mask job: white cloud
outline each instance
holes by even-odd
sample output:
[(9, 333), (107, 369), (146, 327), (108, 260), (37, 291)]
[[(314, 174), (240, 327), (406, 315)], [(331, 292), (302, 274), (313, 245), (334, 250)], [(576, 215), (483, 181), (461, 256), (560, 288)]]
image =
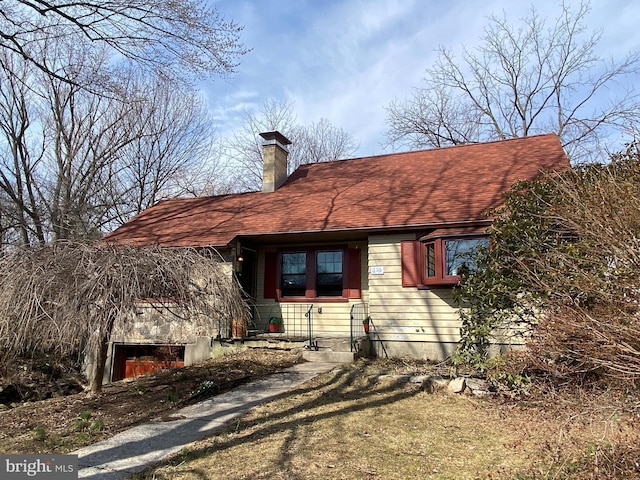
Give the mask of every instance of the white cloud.
[[(438, 1), (354, 0), (295, 1), (267, 0), (221, 0), (216, 3), (222, 14), (245, 26), (243, 41), (253, 50), (242, 59), (237, 75), (227, 82), (215, 81), (208, 88), (209, 103), (217, 121), (231, 123), (220, 131), (237, 129), (241, 110), (259, 106), (267, 97), (293, 100), (298, 118), (301, 122), (318, 121), (321, 117), (352, 134), (361, 144), (359, 155), (381, 153), (380, 142), (384, 140), (385, 108), (393, 98), (403, 98), (421, 83), (426, 68), (434, 59), (434, 49), (443, 44), (459, 55), (462, 43), (472, 48), (482, 34), (488, 15), (505, 15), (514, 22), (530, 13), (530, 2), (508, 0), (492, 0), (480, 3), (467, 0)], [(603, 29), (600, 54), (616, 56), (640, 49), (640, 37), (637, 32), (636, 21), (640, 13), (640, 5), (633, 0), (611, 0), (595, 5), (589, 19), (592, 29)], [(537, 2), (536, 7), (541, 16), (555, 16), (560, 10), (558, 4)]]

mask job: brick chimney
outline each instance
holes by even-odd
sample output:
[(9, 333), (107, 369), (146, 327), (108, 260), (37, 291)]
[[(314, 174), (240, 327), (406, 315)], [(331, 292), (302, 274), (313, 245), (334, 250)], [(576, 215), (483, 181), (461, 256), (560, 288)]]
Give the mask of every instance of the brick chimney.
[(287, 145), (293, 143), (278, 131), (259, 133), (264, 140), (263, 145), (263, 192), (273, 192), (281, 186), (287, 178), (288, 161), (287, 163), (288, 151)]

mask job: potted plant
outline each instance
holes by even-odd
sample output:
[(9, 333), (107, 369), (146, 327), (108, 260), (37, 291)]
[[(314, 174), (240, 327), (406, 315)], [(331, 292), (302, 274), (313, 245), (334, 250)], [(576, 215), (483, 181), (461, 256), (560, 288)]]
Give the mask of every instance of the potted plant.
[(370, 323), (371, 317), (368, 316), (362, 321), (364, 330), (367, 335), (369, 332), (370, 327)]
[(271, 333), (275, 333), (279, 332), (280, 328), (281, 323), (282, 325), (282, 319), (279, 317), (275, 317), (275, 316), (270, 318), (269, 323), (269, 332)]

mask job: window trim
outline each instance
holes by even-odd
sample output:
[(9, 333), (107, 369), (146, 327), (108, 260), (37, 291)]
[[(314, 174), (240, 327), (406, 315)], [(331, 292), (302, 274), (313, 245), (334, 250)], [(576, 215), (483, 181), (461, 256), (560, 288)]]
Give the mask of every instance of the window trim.
[[(276, 263), (276, 277), (275, 300), (278, 302), (307, 302), (311, 301), (320, 303), (327, 302), (341, 303), (342, 302), (348, 302), (350, 298), (360, 298), (359, 289), (357, 296), (352, 295), (350, 284), (351, 274), (349, 270), (351, 266), (350, 255), (351, 248), (346, 245), (318, 245), (318, 246), (283, 248), (277, 250)], [(342, 291), (341, 295), (331, 296), (317, 296), (317, 268), (316, 261), (318, 252), (324, 252), (327, 251), (342, 251)], [(282, 255), (286, 253), (302, 253), (306, 253), (306, 272), (307, 282), (304, 296), (283, 296), (282, 287)]]
[[(448, 241), (473, 240), (489, 240), (489, 235), (475, 234), (473, 235), (464, 235), (448, 236), (425, 238), (419, 242), (419, 256), (418, 260), (419, 276), (419, 281), (418, 288), (427, 288), (440, 286), (444, 287), (453, 286), (459, 284), (461, 280), (461, 275), (446, 275), (446, 254), (445, 243)], [(426, 277), (426, 251), (428, 245), (434, 245), (435, 267), (435, 275), (431, 277)]]

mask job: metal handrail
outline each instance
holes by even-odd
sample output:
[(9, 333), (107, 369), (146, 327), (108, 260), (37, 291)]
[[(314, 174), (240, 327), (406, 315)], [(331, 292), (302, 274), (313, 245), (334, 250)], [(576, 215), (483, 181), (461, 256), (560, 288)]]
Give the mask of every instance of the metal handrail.
[(310, 304), (308, 309), (305, 315), (307, 318), (308, 345), (309, 350), (317, 350), (317, 344), (313, 340), (313, 315), (312, 311), (313, 307), (313, 304)]
[(352, 352), (354, 348), (354, 325), (353, 327), (354, 321), (354, 308), (357, 304), (353, 304), (351, 307), (350, 312), (350, 346)]

